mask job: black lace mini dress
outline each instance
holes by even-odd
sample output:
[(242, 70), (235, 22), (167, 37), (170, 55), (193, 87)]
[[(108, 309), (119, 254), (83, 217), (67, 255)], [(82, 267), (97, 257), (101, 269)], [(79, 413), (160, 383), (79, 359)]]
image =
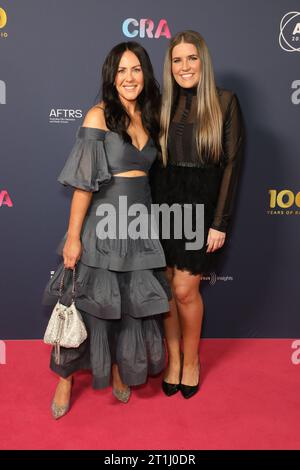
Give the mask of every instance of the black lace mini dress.
[(229, 222), (235, 197), (244, 139), (244, 129), (242, 116), (238, 99), (235, 94), (227, 90), (217, 89), (223, 118), (223, 134), (222, 143), (223, 151), (218, 163), (214, 163), (207, 157), (203, 158), (203, 163), (199, 160), (194, 133), (194, 127), (197, 112), (196, 89), (186, 89), (180, 88), (169, 130), (168, 147), (168, 163), (165, 168), (159, 159), (151, 169), (151, 187), (154, 202), (158, 204), (166, 203), (170, 206), (174, 204), (188, 204), (192, 206), (193, 229), (196, 230), (195, 219), (195, 204), (204, 204), (204, 243), (202, 249), (192, 250), (186, 250), (186, 243), (191, 241), (183, 236), (179, 239), (174, 236), (174, 227), (171, 226), (170, 238), (166, 239), (161, 237), (161, 241), (166, 257), (167, 266), (188, 271), (193, 274), (199, 274), (208, 273), (216, 269), (218, 258), (225, 247), (213, 253), (207, 253), (207, 236), (210, 228), (223, 232), (227, 232)]

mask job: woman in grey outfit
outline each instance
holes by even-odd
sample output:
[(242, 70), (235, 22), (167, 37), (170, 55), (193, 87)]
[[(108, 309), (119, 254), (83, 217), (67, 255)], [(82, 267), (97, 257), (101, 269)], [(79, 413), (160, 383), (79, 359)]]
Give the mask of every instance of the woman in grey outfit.
[[(157, 374), (163, 370), (165, 363), (165, 354), (162, 336), (161, 319), (163, 313), (169, 311), (170, 292), (163, 274), (165, 259), (159, 240), (150, 236), (142, 238), (119, 235), (119, 219), (109, 230), (115, 231), (115, 237), (105, 237), (104, 225), (99, 224), (99, 210), (102, 204), (110, 204), (118, 213), (121, 196), (126, 197), (127, 208), (136, 203), (143, 204), (145, 215), (150, 214), (151, 198), (148, 180), (148, 172), (156, 157), (159, 129), (157, 115), (160, 103), (159, 90), (147, 52), (136, 42), (127, 42), (115, 46), (105, 60), (102, 71), (102, 100), (87, 112), (82, 126), (78, 129), (75, 144), (58, 179), (63, 184), (74, 188), (68, 229), (58, 249), (64, 260), (48, 283), (44, 295), (44, 303), (53, 303), (57, 300), (62, 272), (67, 268), (66, 290), (62, 299), (64, 303), (70, 301), (72, 271), (76, 266), (76, 306), (81, 313), (88, 332), (88, 338), (77, 348), (61, 348), (60, 364), (56, 364), (54, 350), (51, 355), (51, 367), (60, 377), (52, 403), (52, 416), (57, 419), (69, 411), (73, 374), (80, 369), (92, 369), (94, 389), (102, 389), (112, 383), (113, 395), (125, 404), (130, 396), (130, 386), (142, 384), (147, 380), (148, 374)], [(128, 215), (127, 225), (134, 220), (134, 216)]]

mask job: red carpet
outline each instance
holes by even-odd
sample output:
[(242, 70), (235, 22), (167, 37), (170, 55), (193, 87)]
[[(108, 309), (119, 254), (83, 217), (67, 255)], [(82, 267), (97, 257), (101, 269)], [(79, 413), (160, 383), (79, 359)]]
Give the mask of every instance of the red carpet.
[(201, 340), (201, 353), (203, 373), (201, 389), (197, 395), (189, 400), (184, 400), (180, 393), (170, 398), (165, 397), (160, 390), (161, 377), (150, 379), (147, 385), (134, 389), (130, 402), (125, 405), (116, 401), (110, 390), (94, 391), (90, 386), (90, 374), (86, 372), (76, 374), (72, 398), (72, 407), (69, 413), (57, 422), (50, 415), (49, 406), (56, 384), (56, 376), (48, 369), (49, 348), (40, 341), (6, 341), (6, 364), (0, 364), (0, 449), (206, 449), (300, 449), (300, 436), (298, 430), (300, 419), (300, 366), (292, 363), (292, 340), (227, 339), (223, 340)]

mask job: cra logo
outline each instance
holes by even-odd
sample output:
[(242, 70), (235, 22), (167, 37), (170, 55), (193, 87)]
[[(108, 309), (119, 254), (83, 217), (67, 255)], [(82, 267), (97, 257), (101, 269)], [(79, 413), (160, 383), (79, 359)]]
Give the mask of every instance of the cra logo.
[(9, 194), (7, 190), (0, 190), (0, 207), (6, 206), (9, 207), (13, 207), (13, 204)]
[(156, 26), (152, 19), (142, 19), (138, 20), (133, 18), (128, 18), (123, 21), (122, 28), (123, 34), (127, 37), (132, 38), (136, 37), (145, 38), (145, 37), (159, 39), (160, 37), (164, 37), (169, 39), (171, 36), (167, 21), (166, 19), (160, 19)]

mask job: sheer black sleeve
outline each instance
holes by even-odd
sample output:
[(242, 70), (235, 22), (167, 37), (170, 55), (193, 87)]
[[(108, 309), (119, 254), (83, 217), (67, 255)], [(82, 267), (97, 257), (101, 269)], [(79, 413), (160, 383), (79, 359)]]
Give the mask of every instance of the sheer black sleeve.
[(228, 106), (225, 118), (223, 132), (224, 168), (220, 186), (214, 218), (211, 227), (222, 232), (226, 232), (232, 211), (236, 191), (240, 165), (242, 157), (244, 144), (244, 126), (242, 114), (237, 96), (234, 94)]

